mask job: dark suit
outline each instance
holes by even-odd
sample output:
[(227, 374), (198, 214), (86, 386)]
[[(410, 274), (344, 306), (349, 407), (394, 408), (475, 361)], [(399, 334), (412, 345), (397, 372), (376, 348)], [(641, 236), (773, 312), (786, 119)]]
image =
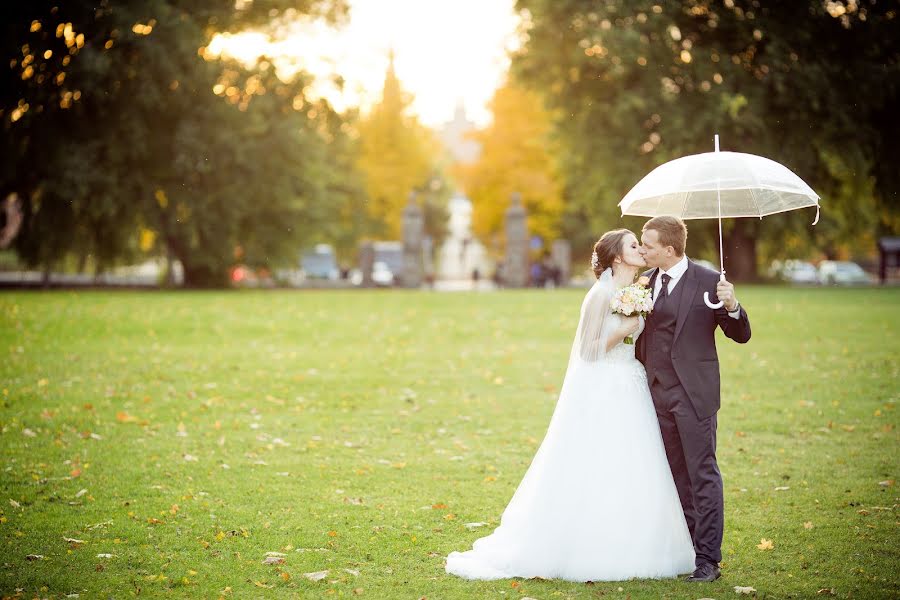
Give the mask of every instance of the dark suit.
[[(719, 281), (719, 273), (688, 261), (688, 267), (662, 305), (657, 302), (636, 345), (636, 356), (645, 366), (669, 462), (695, 548), (697, 567), (706, 562), (717, 564), (721, 559), (721, 545), (724, 521), (722, 481), (715, 457), (717, 414), (720, 404), (720, 385), (719, 366), (715, 343), (715, 329), (720, 326), (726, 336), (740, 343), (746, 343), (751, 337), (749, 318), (742, 307), (738, 319), (731, 317), (724, 308), (709, 309), (704, 302), (703, 293), (708, 291), (711, 300), (716, 301), (715, 287)], [(644, 274), (650, 278), (650, 289), (654, 288), (659, 269), (653, 269)]]

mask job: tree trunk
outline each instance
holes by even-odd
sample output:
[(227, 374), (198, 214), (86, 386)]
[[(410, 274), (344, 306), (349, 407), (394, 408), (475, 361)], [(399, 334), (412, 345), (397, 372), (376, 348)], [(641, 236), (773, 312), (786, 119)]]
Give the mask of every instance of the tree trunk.
[(727, 279), (732, 282), (741, 281), (754, 281), (758, 280), (757, 269), (757, 249), (756, 245), (759, 227), (758, 220), (750, 218), (738, 218), (733, 221), (733, 225), (724, 236), (725, 269)]
[(228, 272), (219, 270), (207, 264), (202, 264), (192, 260), (193, 256), (187, 244), (173, 235), (166, 235), (166, 240), (169, 256), (174, 256), (181, 262), (183, 270), (183, 287), (190, 288), (222, 288), (228, 286)]

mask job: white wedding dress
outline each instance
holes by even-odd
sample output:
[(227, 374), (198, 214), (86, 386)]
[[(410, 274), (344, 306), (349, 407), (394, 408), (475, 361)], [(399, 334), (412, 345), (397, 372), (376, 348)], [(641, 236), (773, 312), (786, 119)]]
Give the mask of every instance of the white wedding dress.
[(476, 541), (471, 551), (450, 553), (445, 571), (468, 579), (553, 578), (579, 582), (672, 577), (694, 570), (694, 549), (668, 463), (644, 369), (634, 356), (634, 345), (619, 344), (606, 352), (606, 338), (622, 318), (609, 312), (609, 300), (614, 290), (609, 268), (586, 295), (570, 361), (559, 398), (544, 439), (524, 477), (502, 515), (500, 525), (492, 534)]

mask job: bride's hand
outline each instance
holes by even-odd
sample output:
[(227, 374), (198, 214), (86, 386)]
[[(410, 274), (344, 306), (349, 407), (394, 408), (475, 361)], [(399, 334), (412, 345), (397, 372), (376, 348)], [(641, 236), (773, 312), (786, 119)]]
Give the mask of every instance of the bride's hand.
[(626, 337), (635, 333), (638, 331), (640, 324), (640, 319), (639, 315), (633, 315), (635, 316), (623, 317), (623, 330)]

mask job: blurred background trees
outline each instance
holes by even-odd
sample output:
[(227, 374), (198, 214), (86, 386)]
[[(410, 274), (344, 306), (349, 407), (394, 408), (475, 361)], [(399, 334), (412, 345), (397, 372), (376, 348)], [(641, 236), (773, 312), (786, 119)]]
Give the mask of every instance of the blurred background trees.
[[(425, 210), (426, 233), (437, 247), (447, 232), (447, 199), (457, 186), (473, 200), (475, 233), (492, 249), (502, 244), (502, 220), (512, 192), (521, 192), (532, 232), (548, 241), (561, 236), (573, 242), (573, 257), (586, 256), (599, 233), (622, 225), (616, 202), (646, 173), (662, 162), (687, 154), (711, 151), (713, 133), (721, 136), (723, 149), (765, 155), (790, 167), (823, 196), (822, 220), (814, 229), (812, 209), (760, 220), (726, 221), (726, 266), (734, 279), (752, 279), (773, 257), (809, 256), (838, 257), (871, 252), (878, 236), (900, 234), (900, 98), (900, 17), (895, 3), (861, 0), (766, 3), (758, 0), (517, 0), (521, 38), (508, 79), (493, 95), (492, 122), (472, 135), (482, 149), (475, 163), (453, 166), (432, 132), (418, 121), (391, 65), (380, 101), (364, 114), (352, 109), (339, 114), (325, 99), (311, 95), (313, 77), (302, 71), (285, 80), (265, 55), (250, 65), (207, 50), (217, 33), (262, 30), (297, 19), (345, 23), (348, 7), (344, 0), (259, 1), (153, 0), (143, 1), (4, 2), (0, 48), (7, 65), (0, 88), (0, 198), (18, 198), (23, 225), (12, 243), (22, 264), (47, 271), (62, 266), (99, 272), (115, 264), (161, 255), (182, 264), (187, 285), (223, 285), (235, 263), (268, 269), (295, 264), (301, 247), (331, 242), (348, 263), (362, 237), (399, 237), (401, 212), (413, 190)], [(714, 222), (691, 222), (691, 256), (717, 258)], [(624, 224), (638, 230), (642, 220), (626, 217)]]
[(10, 62), (0, 97), (3, 125), (0, 194), (17, 193), (25, 216), (22, 231), (14, 243), (26, 265), (49, 269), (68, 256), (91, 261), (98, 273), (113, 262), (156, 248), (182, 263), (187, 285), (224, 285), (229, 267), (237, 261), (268, 266), (297, 259), (298, 241), (313, 230), (318, 235), (340, 221), (339, 243), (365, 224), (342, 216), (359, 214), (365, 203), (363, 184), (353, 168), (355, 149), (344, 121), (325, 101), (306, 97), (307, 79), (302, 73), (289, 82), (281, 81), (265, 58), (250, 68), (232, 61), (206, 56), (205, 47), (215, 33), (263, 25), (291, 11), (334, 21), (345, 14), (341, 1), (235, 3), (159, 0), (137, 3), (71, 1), (3, 4), (3, 54)]
[(557, 163), (558, 147), (552, 133), (551, 117), (545, 109), (540, 95), (509, 80), (496, 91), (490, 105), (493, 122), (470, 136), (481, 146), (480, 158), (473, 164), (460, 166), (456, 171), (473, 204), (473, 231), (487, 247), (502, 246), (504, 242), (504, 219), (511, 195), (518, 192), (528, 215), (528, 228), (531, 233), (549, 241), (560, 237), (560, 219), (563, 212), (562, 181)]
[[(741, 219), (726, 222), (726, 266), (735, 279), (754, 278), (759, 264), (788, 247), (799, 254), (819, 245), (828, 254), (874, 248), (875, 236), (900, 231), (898, 208), (898, 88), (900, 84), (900, 20), (896, 4), (863, 0), (769, 3), (751, 0), (624, 1), (620, 0), (518, 0), (517, 7), (523, 17), (524, 44), (513, 59), (513, 70), (520, 82), (541, 94), (553, 116), (566, 186), (563, 230), (582, 254), (596, 235), (618, 222), (617, 201), (654, 166), (678, 156), (713, 150), (713, 133), (721, 135), (723, 149), (765, 155), (795, 170), (824, 197), (821, 224), (812, 229), (812, 211), (763, 220)], [(712, 252), (712, 223), (691, 221), (692, 253)], [(626, 226), (640, 227), (640, 219), (627, 219)]]

